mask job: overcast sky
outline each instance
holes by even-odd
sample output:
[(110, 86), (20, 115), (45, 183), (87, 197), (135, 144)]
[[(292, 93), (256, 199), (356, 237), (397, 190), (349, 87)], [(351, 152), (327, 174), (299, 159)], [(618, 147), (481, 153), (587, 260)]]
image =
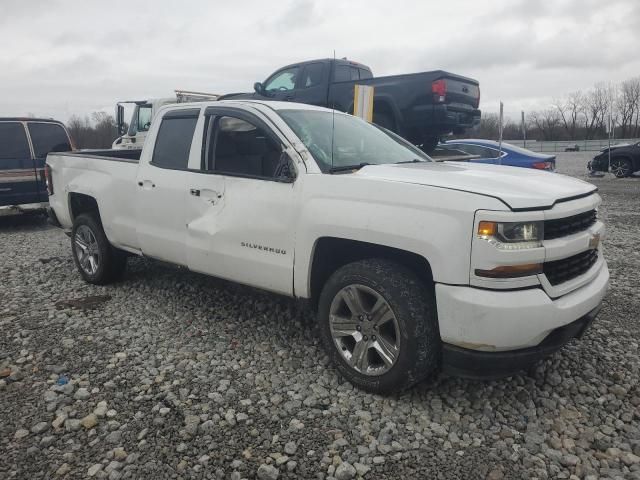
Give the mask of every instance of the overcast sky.
[(67, 120), (70, 115), (102, 110), (112, 112), (117, 100), (170, 96), (175, 88), (221, 93), (251, 90), (254, 82), (264, 80), (274, 69), (292, 62), (335, 55), (368, 64), (376, 76), (443, 69), (478, 79), (482, 91), (481, 110), (496, 111), (501, 98), (508, 113), (516, 117), (519, 111), (544, 107), (554, 97), (578, 89), (587, 89), (598, 81), (614, 82), (640, 75), (640, 0), (449, 0), (443, 1), (361, 0), (283, 0), (276, 2), (245, 0), (222, 1), (210, 0), (127, 0), (0, 0), (0, 116), (31, 114)]

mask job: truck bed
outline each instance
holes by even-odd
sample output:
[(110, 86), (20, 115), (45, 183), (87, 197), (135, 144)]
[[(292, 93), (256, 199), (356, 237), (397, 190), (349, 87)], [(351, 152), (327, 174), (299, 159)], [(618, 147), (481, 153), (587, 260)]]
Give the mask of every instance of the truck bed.
[[(133, 249), (137, 249), (136, 227), (133, 212), (135, 208), (136, 181), (141, 150), (112, 150), (84, 150), (72, 152), (50, 153), (47, 157), (47, 163), (50, 167), (55, 192), (67, 189), (77, 195), (84, 195), (96, 199), (104, 225), (105, 232), (111, 243), (123, 245)], [(70, 231), (73, 223), (68, 207), (64, 205), (57, 205), (57, 202), (66, 202), (65, 195), (55, 195), (49, 198), (51, 204), (59, 212), (58, 221), (65, 230)]]

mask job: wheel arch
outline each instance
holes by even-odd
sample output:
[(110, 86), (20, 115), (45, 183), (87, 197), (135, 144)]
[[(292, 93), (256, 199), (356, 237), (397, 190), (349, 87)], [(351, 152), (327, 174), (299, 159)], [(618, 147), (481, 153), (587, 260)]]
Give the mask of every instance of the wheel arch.
[(309, 264), (310, 268), (308, 280), (308, 289), (311, 305), (316, 309), (322, 288), (332, 273), (342, 266), (355, 261), (373, 258), (381, 258), (393, 261), (406, 267), (415, 274), (423, 281), (428, 284), (433, 282), (433, 275), (431, 265), (425, 257), (413, 252), (385, 245), (338, 237), (325, 236), (317, 239), (312, 250), (312, 257)]
[(76, 192), (69, 192), (68, 199), (70, 218), (72, 222), (80, 215), (86, 213), (95, 215), (98, 221), (101, 220), (99, 207), (96, 198), (87, 194)]

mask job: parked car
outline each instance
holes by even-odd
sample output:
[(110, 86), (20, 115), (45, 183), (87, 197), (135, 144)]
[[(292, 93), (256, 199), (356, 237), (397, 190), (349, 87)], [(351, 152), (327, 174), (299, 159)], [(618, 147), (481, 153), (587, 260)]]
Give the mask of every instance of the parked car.
[(17, 206), (34, 208), (44, 206), (48, 200), (44, 174), (44, 167), (46, 155), (50, 152), (60, 152), (72, 150), (71, 139), (64, 125), (60, 122), (48, 119), (5, 117), (0, 119), (0, 207)]
[(609, 166), (609, 148), (602, 149), (588, 164), (588, 169), (592, 172), (600, 171), (605, 172), (611, 171), (616, 177), (621, 178), (630, 176), (634, 173), (640, 171), (640, 142), (633, 144), (621, 144), (610, 146), (611, 158), (611, 163)]
[(594, 186), (580, 180), (539, 171), (480, 164), (435, 162), (403, 138), (351, 115), (309, 105), (282, 102), (224, 101), (199, 104), (171, 105), (159, 109), (142, 150), (48, 154), (51, 215), (71, 237), (72, 254), (80, 274), (87, 282), (101, 285), (117, 280), (124, 273), (127, 255), (144, 255), (208, 274), (304, 300), (316, 308), (322, 340), (337, 369), (356, 386), (381, 393), (403, 389), (439, 370), (474, 378), (509, 375), (551, 353), (584, 332), (597, 315), (610, 278), (599, 240), (605, 228), (596, 215), (601, 200)]
[(579, 152), (580, 150), (580, 146), (577, 144), (573, 144), (575, 145), (570, 145), (566, 147), (565, 147), (564, 151), (567, 152)]
[(429, 152), (435, 148), (441, 135), (451, 133), (462, 134), (468, 129), (479, 123), (481, 114), (479, 109), (480, 93), (478, 81), (441, 70), (427, 72), (379, 77), (373, 77), (370, 67), (345, 59), (320, 59), (292, 64), (279, 69), (264, 81), (255, 83), (255, 93), (234, 94), (224, 95), (220, 99), (250, 99), (298, 102), (327, 107), (350, 113), (354, 112), (354, 86), (358, 84), (374, 86), (373, 113), (373, 122), (396, 133)]
[(438, 145), (438, 149), (449, 150), (453, 153), (457, 153), (461, 152), (477, 157), (468, 161), (479, 163), (484, 163), (495, 164), (552, 171), (555, 171), (556, 163), (556, 156), (534, 152), (511, 144), (503, 142), (501, 150), (498, 142), (490, 140), (478, 139), (457, 139), (447, 141)]

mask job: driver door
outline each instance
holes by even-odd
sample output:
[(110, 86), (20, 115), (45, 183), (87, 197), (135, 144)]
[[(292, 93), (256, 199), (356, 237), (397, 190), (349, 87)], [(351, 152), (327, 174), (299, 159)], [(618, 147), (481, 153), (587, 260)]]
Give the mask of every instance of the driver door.
[(294, 66), (292, 67), (288, 67), (277, 72), (264, 82), (264, 95), (256, 94), (256, 97), (267, 100), (282, 101), (295, 101), (296, 95), (296, 84), (299, 76), (302, 69), (298, 66)]

